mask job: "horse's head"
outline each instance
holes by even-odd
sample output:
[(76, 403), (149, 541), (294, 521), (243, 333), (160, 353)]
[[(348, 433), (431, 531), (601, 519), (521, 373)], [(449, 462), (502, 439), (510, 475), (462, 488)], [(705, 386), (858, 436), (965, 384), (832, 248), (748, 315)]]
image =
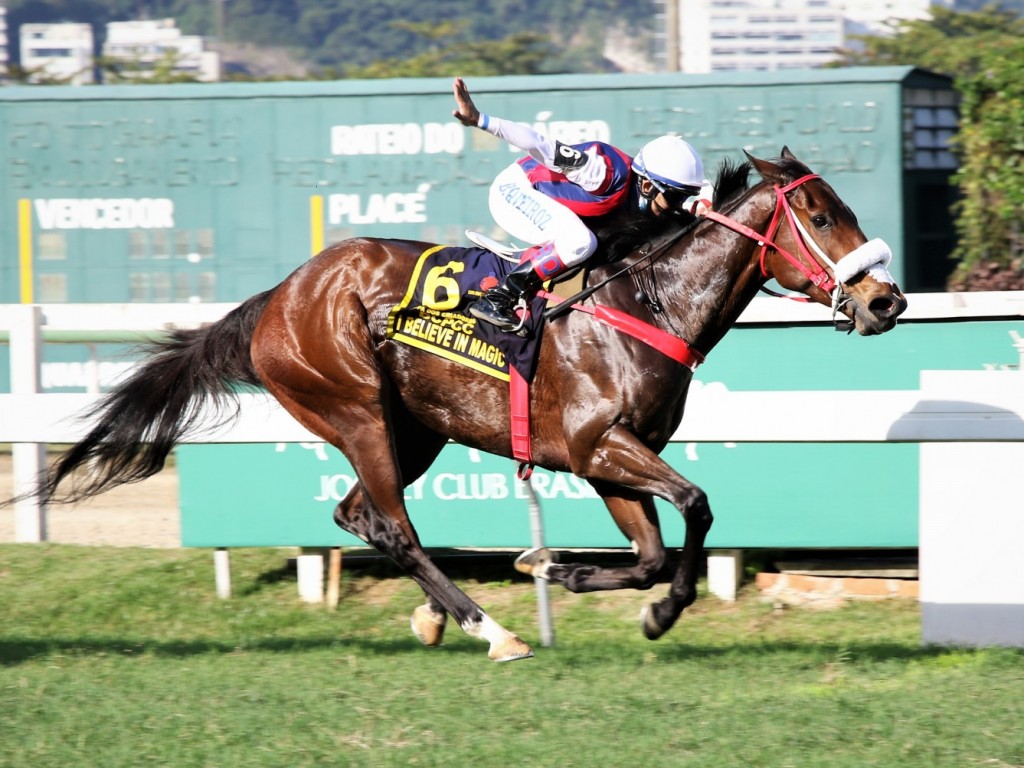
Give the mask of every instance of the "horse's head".
[(765, 277), (772, 277), (785, 288), (798, 291), (846, 316), (860, 335), (880, 334), (892, 329), (907, 306), (907, 301), (886, 268), (892, 256), (888, 247), (882, 240), (868, 240), (859, 226), (856, 216), (827, 183), (812, 172), (785, 147), (776, 163), (747, 156), (754, 168), (775, 192), (775, 212), (765, 236), (770, 245), (762, 249), (761, 268)]

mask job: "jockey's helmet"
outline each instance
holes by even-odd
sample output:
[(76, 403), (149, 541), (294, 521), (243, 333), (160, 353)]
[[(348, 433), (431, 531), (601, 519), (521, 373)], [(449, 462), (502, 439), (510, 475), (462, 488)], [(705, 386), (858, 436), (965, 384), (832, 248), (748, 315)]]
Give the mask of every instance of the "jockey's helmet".
[(633, 159), (631, 167), (634, 172), (651, 181), (658, 190), (665, 193), (666, 189), (690, 195), (697, 194), (704, 181), (703, 163), (697, 151), (687, 142), (678, 136), (666, 135), (648, 142)]

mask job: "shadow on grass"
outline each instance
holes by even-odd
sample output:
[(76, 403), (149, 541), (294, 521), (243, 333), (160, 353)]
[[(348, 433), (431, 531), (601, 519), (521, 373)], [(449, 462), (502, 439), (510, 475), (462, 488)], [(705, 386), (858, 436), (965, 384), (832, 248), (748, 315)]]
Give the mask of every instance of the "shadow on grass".
[(274, 586), (284, 581), (296, 581), (296, 576), (293, 568), (286, 564), (279, 568), (261, 571), (255, 580), (242, 587), (236, 587), (235, 592), (240, 597), (248, 597), (257, 595), (266, 589)]
[[(429, 650), (413, 638), (331, 637), (295, 638), (267, 638), (235, 644), (212, 640), (157, 640), (95, 637), (87, 638), (32, 638), (0, 637), (0, 667), (9, 667), (47, 656), (138, 656), (146, 654), (172, 658), (186, 658), (213, 654), (230, 655), (241, 653), (301, 653), (328, 649), (372, 655), (402, 655)], [(462, 644), (445, 645), (446, 652), (464, 654), (486, 654), (486, 645)]]
[[(213, 654), (230, 655), (240, 653), (300, 653), (322, 650), (332, 650), (390, 656), (400, 656), (427, 651), (415, 638), (343, 637), (332, 636), (303, 638), (264, 638), (236, 644), (213, 640), (162, 640), (95, 637), (83, 638), (0, 638), (0, 666), (13, 666), (44, 656), (132, 656), (148, 654), (173, 658), (185, 658)], [(770, 664), (773, 657), (795, 654), (846, 654), (854, 662), (914, 661), (979, 650), (972, 648), (937, 646), (912, 646), (895, 643), (848, 643), (779, 641), (755, 644), (741, 643), (722, 645), (683, 645), (660, 649), (659, 657), (670, 662), (674, 657), (680, 661), (709, 660), (732, 656), (761, 659)], [(554, 658), (565, 655), (572, 656), (574, 665), (585, 664), (591, 655), (585, 644), (537, 649), (540, 654)], [(443, 645), (443, 652), (485, 656), (487, 647), (479, 642), (456, 642)], [(600, 652), (591, 659), (596, 665), (608, 656), (609, 648), (603, 645)], [(623, 655), (636, 652), (623, 649), (613, 655), (621, 659)]]
[(914, 645), (880, 642), (803, 642), (783, 640), (760, 643), (735, 643), (718, 646), (679, 645), (659, 652), (659, 657), (665, 661), (676, 657), (681, 661), (690, 661), (701, 658), (717, 658), (731, 655), (769, 659), (775, 656), (794, 654), (823, 653), (829, 655), (846, 655), (853, 661), (883, 662), (890, 661), (913, 661), (978, 650), (973, 648), (931, 645)]

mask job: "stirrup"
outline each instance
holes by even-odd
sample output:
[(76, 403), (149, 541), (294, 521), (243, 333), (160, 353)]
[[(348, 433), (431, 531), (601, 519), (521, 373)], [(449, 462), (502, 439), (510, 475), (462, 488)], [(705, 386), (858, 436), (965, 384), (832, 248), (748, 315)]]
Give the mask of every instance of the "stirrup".
[(527, 317), (527, 305), (525, 296), (521, 296), (515, 304), (511, 304), (508, 314), (499, 314), (500, 310), (490, 299), (485, 296), (468, 306), (468, 311), (472, 316), (489, 323), (504, 332), (517, 334), (521, 336), (525, 334), (525, 325)]

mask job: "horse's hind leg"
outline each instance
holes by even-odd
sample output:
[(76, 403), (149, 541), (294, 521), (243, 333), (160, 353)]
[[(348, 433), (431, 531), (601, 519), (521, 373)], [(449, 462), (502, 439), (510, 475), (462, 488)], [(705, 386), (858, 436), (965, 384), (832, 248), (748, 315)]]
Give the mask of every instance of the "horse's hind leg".
[[(427, 428), (406, 412), (400, 417), (393, 418), (393, 430), (403, 484), (407, 487), (417, 479), (432, 465), (447, 441), (446, 437)], [(442, 643), (448, 615), (445, 609), (429, 592), (425, 592), (427, 602), (414, 610), (410, 620), (412, 631), (425, 646), (436, 647)], [(362, 487), (357, 482), (337, 507), (334, 515), (335, 523), (344, 530), (347, 526), (347, 522), (365, 503)], [(405, 410), (399, 406), (393, 410)]]
[[(347, 507), (342, 526), (391, 558), (416, 581), (431, 598), (425, 610), (420, 610), (418, 618), (423, 619), (423, 613), (436, 618), (441, 612), (438, 607), (451, 614), (466, 633), (490, 643), (489, 657), (497, 662), (532, 656), (532, 650), (522, 640), (499, 625), (463, 592), (426, 556), (401, 500), (401, 485), (379, 479), (388, 474), (382, 466), (385, 457), (377, 455), (367, 469), (357, 457), (352, 462), (361, 480), (363, 491), (362, 504)], [(427, 632), (424, 639), (428, 642), (439, 642), (440, 633), (435, 637)], [(353, 445), (347, 445), (349, 457), (359, 456), (359, 450), (351, 451)]]
[(445, 576), (423, 551), (404, 505), (403, 482), (390, 423), (388, 386), (382, 379), (365, 326), (353, 325), (344, 337), (343, 347), (335, 348), (318, 339), (307, 348), (287, 330), (286, 321), (280, 330), (274, 328), (275, 319), (262, 320), (254, 339), (253, 360), (262, 381), (298, 422), (339, 449), (348, 458), (362, 485), (363, 503), (344, 508), (342, 526), (395, 561), (406, 572), (471, 635), (490, 642), (489, 658), (504, 661), (532, 656), (532, 650), (521, 639), (498, 624)]
[(594, 482), (594, 487), (602, 497), (615, 523), (627, 538), (637, 556), (637, 563), (631, 566), (607, 567), (576, 563), (554, 563), (546, 550), (530, 550), (515, 561), (517, 570), (547, 579), (574, 592), (585, 592), (628, 588), (647, 589), (654, 585), (665, 564), (666, 556), (652, 496), (609, 484)]
[[(426, 646), (435, 647), (442, 644), (448, 615), (443, 605), (424, 589), (427, 601), (415, 609), (410, 620), (411, 629), (417, 638)], [(337, 505), (334, 515), (335, 523), (341, 528), (363, 538), (355, 529), (353, 521), (360, 519), (367, 514), (362, 486), (356, 483), (342, 501)]]

